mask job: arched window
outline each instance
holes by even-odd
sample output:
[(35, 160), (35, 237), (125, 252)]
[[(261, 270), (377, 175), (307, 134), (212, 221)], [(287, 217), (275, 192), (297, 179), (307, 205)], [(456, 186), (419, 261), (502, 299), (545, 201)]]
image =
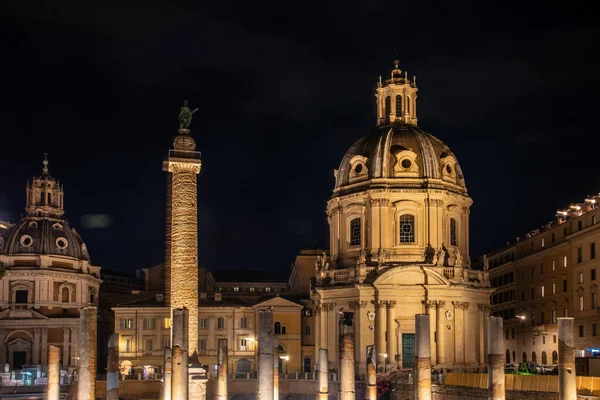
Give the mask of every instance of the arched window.
[(542, 354), (542, 364), (546, 365), (547, 363), (547, 355), (545, 351), (543, 351)]
[(406, 111), (408, 115), (411, 115), (411, 99), (412, 98), (408, 97), (406, 99)]
[(512, 353), (512, 361), (515, 362), (516, 362), (516, 353), (514, 350)]
[(532, 352), (532, 362), (537, 362), (537, 357), (536, 352)]
[(395, 112), (397, 118), (398, 117), (402, 116), (402, 96), (397, 94), (395, 99), (396, 101), (396, 108)]
[(60, 300), (64, 303), (68, 303), (70, 300), (70, 292), (68, 287), (63, 287), (61, 291), (61, 295), (62, 299)]
[(350, 221), (350, 246), (357, 246), (361, 244), (361, 219), (359, 218), (355, 218)]
[(387, 96), (385, 99), (385, 105), (384, 114), (385, 116), (389, 116), (391, 112), (391, 100), (390, 96)]
[(275, 322), (274, 327), (274, 334), (276, 335), (280, 335), (281, 333), (281, 323), (279, 322)]
[(451, 246), (457, 246), (457, 222), (455, 218), (450, 218), (450, 242)]
[(249, 360), (245, 358), (242, 358), (238, 360), (237, 365), (237, 372), (240, 373), (245, 373), (250, 372), (250, 364)]
[(552, 364), (558, 364), (558, 355), (557, 351), (553, 351), (552, 356)]
[(405, 214), (400, 216), (400, 222), (399, 220), (400, 230), (400, 243), (415, 243), (415, 237), (414, 230), (415, 232), (414, 220), (414, 216), (410, 214)]
[(510, 350), (508, 348), (506, 351), (506, 361), (504, 362), (509, 363), (511, 362), (510, 354)]
[(527, 355), (524, 351), (522, 354), (522, 362), (527, 362)]

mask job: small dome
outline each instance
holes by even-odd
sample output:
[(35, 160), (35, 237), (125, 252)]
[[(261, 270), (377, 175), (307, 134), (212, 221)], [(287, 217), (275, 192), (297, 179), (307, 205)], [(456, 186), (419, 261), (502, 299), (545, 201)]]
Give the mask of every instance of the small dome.
[(346, 193), (358, 190), (364, 190), (366, 186), (375, 186), (380, 184), (384, 187), (432, 187), (437, 186), (466, 195), (466, 188), (464, 178), (459, 165), (453, 153), (441, 140), (423, 131), (415, 125), (397, 122), (389, 125), (378, 126), (374, 131), (358, 140), (346, 153), (336, 174), (336, 188), (334, 192), (342, 192)]
[(81, 237), (69, 224), (66, 220), (55, 218), (49, 218), (28, 216), (3, 233), (0, 238), (2, 243), (0, 247), (0, 254), (6, 255), (29, 254), (58, 255), (67, 256), (82, 260), (91, 261), (85, 245)]

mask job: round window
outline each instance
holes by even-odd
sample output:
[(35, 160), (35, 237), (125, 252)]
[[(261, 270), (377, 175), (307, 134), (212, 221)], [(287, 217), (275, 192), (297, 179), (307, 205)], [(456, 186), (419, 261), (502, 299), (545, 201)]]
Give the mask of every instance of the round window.
[(65, 238), (61, 237), (60, 237), (56, 239), (56, 246), (60, 249), (66, 249), (68, 246), (68, 242)]
[(361, 173), (363, 169), (363, 165), (361, 164), (357, 164), (354, 169), (354, 173), (356, 174), (360, 174)]
[(32, 246), (33, 242), (33, 240), (31, 236), (27, 235), (23, 235), (20, 239), (20, 243), (22, 246), (27, 248)]
[(407, 159), (403, 159), (401, 162), (401, 164), (402, 168), (406, 169), (410, 169), (412, 165), (412, 164), (411, 160)]
[(446, 166), (446, 170), (448, 174), (452, 174), (452, 168), (449, 164), (447, 165)]

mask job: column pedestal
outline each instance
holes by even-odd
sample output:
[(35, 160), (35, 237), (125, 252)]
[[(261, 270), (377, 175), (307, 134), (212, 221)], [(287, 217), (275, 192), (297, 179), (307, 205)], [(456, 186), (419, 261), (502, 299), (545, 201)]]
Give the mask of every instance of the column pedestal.
[(504, 346), (503, 323), (503, 318), (490, 316), (488, 320), (487, 340), (488, 346), (488, 400), (505, 400), (504, 358)]
[(60, 354), (60, 349), (56, 346), (50, 345), (48, 349), (48, 377), (47, 396), (47, 400), (59, 400), (60, 394), (60, 368), (59, 364)]
[(575, 358), (574, 335), (574, 318), (558, 318), (558, 334), (559, 366), (559, 400), (576, 400), (577, 396)]
[(429, 315), (425, 314), (420, 314), (415, 316), (415, 360), (414, 369), (415, 373), (414, 386), (415, 400), (431, 400), (431, 369), (430, 346), (430, 322)]

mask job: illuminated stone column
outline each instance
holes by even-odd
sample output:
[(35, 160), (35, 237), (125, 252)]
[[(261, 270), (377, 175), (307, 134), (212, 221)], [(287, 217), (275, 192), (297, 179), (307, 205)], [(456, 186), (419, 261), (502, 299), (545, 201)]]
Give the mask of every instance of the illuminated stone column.
[(444, 309), (445, 301), (441, 300), (436, 302), (436, 345), (437, 365), (446, 364), (445, 344), (444, 342), (445, 338), (445, 334)]
[(274, 379), (273, 374), (274, 370), (273, 363), (273, 337), (272, 333), (273, 317), (271, 310), (259, 310), (258, 313), (258, 364), (258, 389), (257, 400), (273, 400), (274, 396), (273, 391), (274, 387), (273, 383)]
[(431, 368), (430, 345), (430, 319), (428, 314), (420, 314), (415, 316), (415, 335), (416, 339), (415, 348), (415, 363), (414, 367), (415, 373), (414, 386), (415, 384), (414, 392), (416, 400), (431, 400)]
[(367, 346), (366, 357), (366, 380), (365, 384), (366, 388), (365, 393), (365, 400), (377, 400), (377, 395), (376, 374), (377, 376), (376, 367), (376, 355), (374, 354), (375, 346)]
[(47, 400), (59, 400), (60, 394), (60, 351), (59, 347), (52, 345), (48, 345), (48, 375), (47, 396)]
[(79, 355), (78, 378), (78, 400), (96, 400), (95, 392), (96, 372), (96, 343), (97, 321), (97, 309), (93, 306), (88, 306), (80, 309), (79, 328)]
[(559, 400), (576, 400), (577, 396), (575, 358), (574, 333), (574, 318), (558, 318), (558, 328), (559, 372)]
[(321, 347), (321, 309), (319, 304), (315, 305), (314, 313), (315, 319), (315, 349), (314, 360), (318, 360), (319, 358), (319, 350)]
[(504, 356), (504, 346), (503, 323), (503, 319), (500, 317), (489, 316), (487, 325), (488, 365), (488, 400), (505, 400)]
[(279, 400), (279, 372), (280, 374), (279, 367), (279, 349), (278, 340), (275, 336), (273, 339), (273, 359), (274, 373), (273, 371), (274, 377), (273, 382), (274, 400)]
[(328, 349), (319, 349), (318, 364), (318, 384), (319, 389), (318, 393), (317, 400), (328, 400), (329, 396), (328, 387), (328, 383), (329, 379), (328, 374)]
[(375, 303), (377, 307), (376, 310), (375, 333), (375, 343), (377, 355), (377, 365), (381, 368), (385, 363), (384, 354), (386, 351), (386, 335), (386, 309), (387, 305), (385, 301), (378, 301)]
[(217, 400), (228, 400), (228, 393), (227, 380), (228, 374), (227, 370), (228, 364), (228, 356), (227, 339), (218, 339), (217, 367)]
[(339, 369), (340, 373), (339, 382), (339, 391), (338, 400), (355, 400), (355, 381), (354, 358), (354, 335), (352, 323), (353, 313), (344, 312), (339, 319)]
[(171, 396), (172, 372), (172, 352), (170, 348), (166, 347), (164, 349), (163, 374), (163, 384), (161, 396), (161, 400), (171, 400)]
[(108, 348), (107, 372), (106, 391), (106, 400), (119, 400), (119, 333), (114, 333), (109, 337)]
[(388, 356), (386, 360), (388, 364), (394, 364), (395, 357), (397, 353), (397, 345), (398, 341), (396, 335), (395, 310), (396, 305), (396, 301), (387, 301), (387, 348), (386, 352)]
[(188, 342), (188, 309), (173, 309), (172, 332), (173, 330), (172, 349), (171, 392), (171, 400), (188, 400), (188, 353), (186, 349)]
[(173, 143), (174, 149), (170, 151), (168, 160), (163, 164), (163, 169), (169, 172), (167, 198), (171, 201), (167, 204), (167, 225), (166, 256), (169, 258), (166, 263), (167, 291), (167, 297), (171, 310), (179, 308), (187, 308), (189, 312), (188, 337), (189, 342), (187, 348), (181, 348), (189, 354), (193, 354), (197, 351), (198, 341), (198, 262), (197, 257), (198, 249), (197, 226), (197, 175), (201, 169), (200, 153), (195, 151), (195, 144), (188, 129), (180, 129), (179, 134)]

